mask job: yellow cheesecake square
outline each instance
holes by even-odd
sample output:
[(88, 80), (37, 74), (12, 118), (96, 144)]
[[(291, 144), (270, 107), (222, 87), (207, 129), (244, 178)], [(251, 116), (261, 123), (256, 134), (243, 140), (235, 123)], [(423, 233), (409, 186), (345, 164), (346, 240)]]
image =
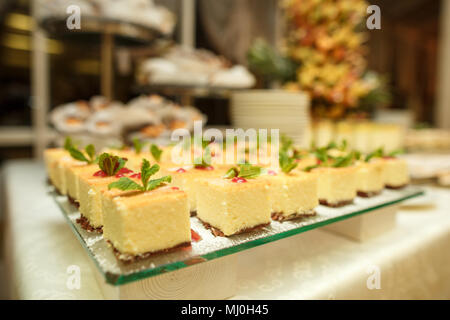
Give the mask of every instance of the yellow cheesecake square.
[(186, 192), (168, 186), (145, 192), (129, 192), (117, 196), (117, 190), (102, 191), (102, 200), (104, 209), (103, 220), (103, 235), (119, 252), (134, 255), (156, 252), (173, 248), (179, 246), (189, 244), (191, 239), (189, 206)]
[(212, 179), (201, 179), (198, 181), (197, 198), (197, 217), (207, 226), (213, 228), (214, 235), (221, 235), (228, 236), (242, 232), (257, 227), (269, 224), (271, 220), (271, 210), (269, 198), (269, 186), (267, 180), (263, 179), (248, 179), (247, 182), (241, 183), (234, 182), (230, 179), (216, 178)]
[(66, 178), (67, 191), (67, 195), (73, 199), (73, 200), (78, 201), (79, 199), (79, 181), (78, 177), (84, 174), (93, 175), (96, 171), (100, 170), (97, 164), (93, 164), (89, 165), (89, 164), (84, 163), (73, 166), (67, 167), (65, 171)]
[(227, 169), (223, 167), (214, 166), (207, 168), (196, 168), (192, 165), (182, 166), (175, 166), (170, 164), (168, 165), (161, 165), (161, 169), (160, 171), (162, 176), (169, 175), (172, 177), (172, 185), (177, 187), (186, 192), (188, 197), (189, 205), (191, 214), (197, 212), (197, 188), (199, 179), (208, 178), (217, 178), (221, 177), (225, 174)]
[(44, 151), (44, 160), (48, 176), (50, 181), (53, 185), (59, 189), (60, 184), (61, 184), (58, 172), (58, 162), (61, 158), (69, 156), (68, 152), (65, 150), (61, 148), (49, 148)]
[(103, 223), (103, 215), (101, 195), (101, 190), (107, 190), (109, 184), (119, 179), (115, 177), (96, 177), (91, 174), (83, 174), (79, 176), (79, 210), (83, 217), (87, 219), (90, 225), (94, 228), (98, 228), (102, 227)]
[(312, 215), (315, 213), (314, 209), (318, 204), (318, 183), (317, 176), (313, 174), (297, 172), (293, 172), (286, 174), (282, 172), (274, 173), (276, 171), (271, 171), (272, 173), (263, 177), (269, 182), (269, 197), (271, 205), (272, 219), (281, 221), (295, 218), (307, 215)]
[(57, 164), (57, 177), (58, 185), (56, 186), (59, 190), (61, 194), (66, 195), (67, 193), (67, 169), (73, 167), (77, 167), (86, 165), (86, 163), (82, 161), (79, 161), (74, 159), (69, 155), (68, 155), (59, 159), (58, 163)]
[(394, 158), (382, 158), (377, 161), (382, 163), (383, 176), (383, 180), (384, 184), (387, 188), (391, 188), (395, 189), (403, 187), (409, 184), (410, 180), (408, 167), (407, 163), (404, 159)]
[(358, 195), (364, 197), (369, 197), (380, 193), (384, 187), (383, 178), (383, 170), (381, 162), (362, 162), (357, 165), (356, 177)]
[(352, 203), (354, 198), (356, 197), (356, 169), (355, 165), (350, 167), (333, 168), (329, 167), (320, 167), (312, 170), (311, 173), (317, 175), (318, 181), (318, 195), (320, 204), (336, 207)]

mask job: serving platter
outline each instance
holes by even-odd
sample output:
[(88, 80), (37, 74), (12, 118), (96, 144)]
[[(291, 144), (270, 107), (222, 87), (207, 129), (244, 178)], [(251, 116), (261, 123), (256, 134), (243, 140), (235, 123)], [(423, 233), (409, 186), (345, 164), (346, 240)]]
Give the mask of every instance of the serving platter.
[(363, 214), (375, 214), (378, 209), (394, 205), (402, 201), (416, 197), (424, 194), (423, 190), (416, 186), (408, 186), (400, 190), (390, 190), (386, 189), (378, 196), (371, 198), (356, 198), (353, 204), (338, 208), (331, 208), (320, 205), (316, 208), (317, 215), (289, 221), (280, 222), (274, 221), (268, 226), (260, 230), (244, 234), (237, 235), (226, 238), (213, 236), (211, 232), (205, 228), (196, 217), (191, 217), (191, 229), (200, 236), (201, 240), (192, 243), (191, 247), (178, 250), (173, 252), (156, 255), (141, 261), (125, 264), (116, 259), (112, 249), (100, 234), (87, 232), (75, 221), (81, 216), (75, 206), (69, 202), (66, 196), (58, 195), (50, 185), (48, 192), (55, 200), (74, 233), (108, 284), (121, 285), (166, 273), (202, 263), (295, 235), (304, 232)]

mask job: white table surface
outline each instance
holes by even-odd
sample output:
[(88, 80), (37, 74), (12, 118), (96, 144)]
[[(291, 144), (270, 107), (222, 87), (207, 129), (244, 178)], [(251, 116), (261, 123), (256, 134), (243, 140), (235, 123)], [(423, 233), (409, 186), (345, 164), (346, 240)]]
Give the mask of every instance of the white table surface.
[[(427, 196), (405, 203), (397, 215), (397, 225), (395, 229), (373, 239), (361, 243), (318, 229), (264, 245), (239, 253), (238, 284), (236, 299), (412, 299), (450, 299), (450, 190), (427, 187)], [(15, 298), (26, 299), (104, 299), (96, 282), (86, 253), (65, 221), (55, 202), (45, 191), (46, 174), (42, 164), (31, 161), (14, 161), (5, 164), (4, 171), (7, 206), (6, 246), (8, 275)], [(79, 289), (67, 287), (71, 274), (67, 268), (71, 266), (79, 266), (81, 274), (81, 285)], [(380, 289), (368, 289), (367, 282), (379, 271)]]

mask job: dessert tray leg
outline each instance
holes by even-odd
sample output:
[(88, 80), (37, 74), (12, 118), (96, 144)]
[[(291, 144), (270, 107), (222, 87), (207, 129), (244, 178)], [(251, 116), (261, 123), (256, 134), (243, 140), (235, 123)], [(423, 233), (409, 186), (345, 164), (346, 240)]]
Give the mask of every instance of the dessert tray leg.
[(96, 271), (96, 279), (105, 299), (114, 300), (125, 300), (129, 299), (144, 300), (195, 300), (224, 299), (232, 297), (236, 292), (236, 286), (237, 264), (236, 255), (230, 255), (225, 257), (198, 264), (182, 269), (122, 285), (118, 286), (111, 285), (105, 282), (103, 275), (93, 266)]
[(328, 231), (344, 236), (353, 240), (360, 241), (362, 242), (382, 234), (391, 230), (396, 226), (396, 214), (399, 204), (377, 209), (367, 214), (359, 215), (343, 221), (324, 226), (322, 229)]

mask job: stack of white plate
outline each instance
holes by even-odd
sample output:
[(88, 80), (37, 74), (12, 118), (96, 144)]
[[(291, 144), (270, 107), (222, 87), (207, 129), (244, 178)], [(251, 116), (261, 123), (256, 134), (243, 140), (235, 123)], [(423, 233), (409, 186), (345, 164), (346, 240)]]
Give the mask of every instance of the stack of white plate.
[(279, 129), (281, 134), (285, 134), (293, 139), (296, 144), (305, 147), (309, 145), (310, 137), (310, 98), (306, 93), (298, 92), (290, 92), (282, 90), (246, 90), (233, 93), (231, 101), (231, 118), (233, 127), (247, 129), (251, 128), (260, 129)]

